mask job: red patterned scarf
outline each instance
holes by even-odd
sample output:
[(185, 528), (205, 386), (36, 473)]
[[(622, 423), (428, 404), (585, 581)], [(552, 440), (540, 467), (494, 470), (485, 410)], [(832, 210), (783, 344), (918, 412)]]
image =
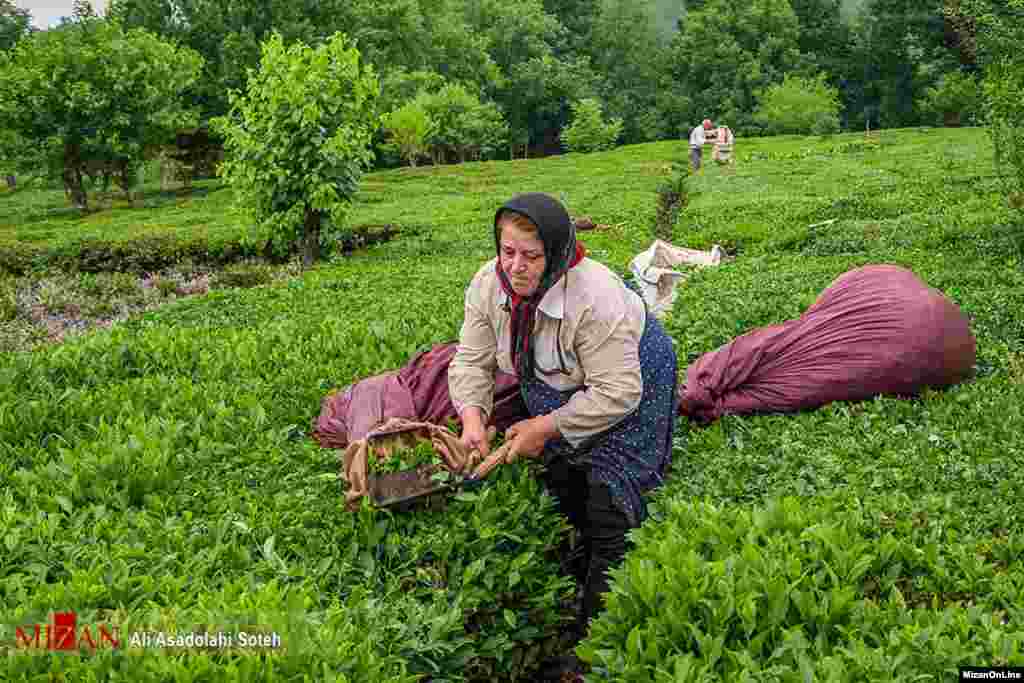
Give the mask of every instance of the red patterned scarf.
[(495, 266), (497, 275), (503, 291), (509, 296), (511, 315), (510, 335), (512, 362), (521, 380), (533, 379), (533, 365), (532, 340), (536, 309), (546, 293), (553, 286), (572, 268), (578, 264), (586, 255), (586, 250), (583, 244), (577, 241), (573, 258), (543, 279), (534, 294), (527, 298), (521, 297), (514, 292), (508, 277), (502, 268), (500, 254)]

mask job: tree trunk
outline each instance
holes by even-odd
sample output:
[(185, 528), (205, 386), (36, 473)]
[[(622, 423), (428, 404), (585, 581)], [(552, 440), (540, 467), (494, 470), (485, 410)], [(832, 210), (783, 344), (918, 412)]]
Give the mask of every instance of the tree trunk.
[(64, 165), (63, 178), (65, 191), (75, 207), (87, 212), (87, 196), (83, 186), (82, 167), (79, 147), (74, 144), (66, 144), (64, 152)]
[(302, 249), (302, 264), (304, 270), (309, 269), (319, 259), (319, 244), (322, 213), (307, 206), (305, 216), (303, 232)]
[(957, 111), (944, 111), (944, 127), (959, 127), (961, 124), (961, 112)]
[(16, 176), (12, 174), (5, 176), (6, 182), (8, 189), (12, 190), (16, 189), (17, 185)]

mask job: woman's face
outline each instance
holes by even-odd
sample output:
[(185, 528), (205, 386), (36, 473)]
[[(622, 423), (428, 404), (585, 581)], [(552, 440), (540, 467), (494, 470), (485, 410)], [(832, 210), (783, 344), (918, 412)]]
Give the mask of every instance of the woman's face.
[(546, 265), (543, 243), (536, 232), (525, 230), (507, 221), (502, 221), (500, 225), (499, 255), (501, 266), (508, 277), (513, 290), (519, 297), (530, 297), (540, 285)]

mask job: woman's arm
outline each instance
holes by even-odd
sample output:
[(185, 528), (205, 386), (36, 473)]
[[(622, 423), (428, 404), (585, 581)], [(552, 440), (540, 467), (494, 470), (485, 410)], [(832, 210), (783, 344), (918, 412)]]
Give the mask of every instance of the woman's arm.
[(492, 325), (482, 306), (478, 275), (467, 289), (465, 297), (465, 312), (456, 352), (451, 361), (448, 372), (449, 391), (453, 405), (460, 417), (468, 407), (474, 406), (480, 411), (482, 420), (486, 422), (493, 409), (495, 374), (497, 367), (496, 353), (497, 345)]
[(587, 388), (574, 394), (566, 405), (552, 412), (557, 430), (574, 447), (578, 447), (588, 439), (610, 429), (633, 412), (641, 401), (643, 385), (639, 356), (639, 344), (643, 329), (643, 320), (623, 314), (602, 317), (592, 310), (584, 316), (576, 333), (575, 350), (584, 372), (584, 382)]

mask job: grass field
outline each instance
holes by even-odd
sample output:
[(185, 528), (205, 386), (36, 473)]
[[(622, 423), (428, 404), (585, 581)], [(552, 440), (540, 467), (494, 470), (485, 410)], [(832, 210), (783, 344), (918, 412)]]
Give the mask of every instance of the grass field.
[[(457, 337), (465, 284), (494, 248), (490, 227), (494, 209), (514, 192), (540, 190), (562, 197), (572, 212), (611, 227), (580, 235), (592, 255), (625, 275), (631, 258), (651, 243), (657, 188), (672, 161), (686, 159), (685, 143), (663, 142), (592, 155), (395, 170), (367, 175), (352, 213), (351, 224), (395, 224), (399, 237), (275, 283), (186, 297), (97, 331), (0, 359), (0, 598), (7, 647), (17, 647), (14, 626), (48, 622), (50, 612), (76, 610), (81, 624), (117, 623), (123, 634), (144, 627), (255, 622), (282, 632), (287, 655), (49, 655), (5, 657), (0, 665), (6, 680), (275, 680), (389, 681), (530, 680), (533, 663), (554, 650), (569, 587), (551, 552), (565, 528), (523, 463), (500, 469), (493, 486), (419, 515), (344, 511), (336, 454), (316, 448), (307, 435), (325, 393), (359, 378), (400, 366), (417, 350)], [(798, 316), (837, 275), (866, 262), (905, 264), (964, 308), (978, 341), (977, 377), (966, 384), (909, 401), (885, 398), (790, 416), (729, 417), (704, 430), (680, 425), (673, 473), (616, 581), (609, 608), (581, 650), (594, 665), (593, 681), (951, 680), (958, 665), (1024, 664), (1024, 506), (1018, 494), (1024, 484), (1024, 228), (1000, 191), (985, 130), (884, 130), (878, 143), (856, 136), (739, 140), (735, 172), (712, 166), (689, 182), (690, 199), (671, 236), (676, 245), (700, 248), (722, 243), (736, 259), (687, 279), (667, 323), (682, 366), (747, 330)], [(170, 240), (243, 233), (228, 192), (211, 183), (193, 199), (165, 197), (148, 208), (115, 207), (82, 219), (62, 212), (63, 195), (39, 191), (0, 195), (0, 241), (60, 250), (89, 239), (122, 240), (165, 233)]]

